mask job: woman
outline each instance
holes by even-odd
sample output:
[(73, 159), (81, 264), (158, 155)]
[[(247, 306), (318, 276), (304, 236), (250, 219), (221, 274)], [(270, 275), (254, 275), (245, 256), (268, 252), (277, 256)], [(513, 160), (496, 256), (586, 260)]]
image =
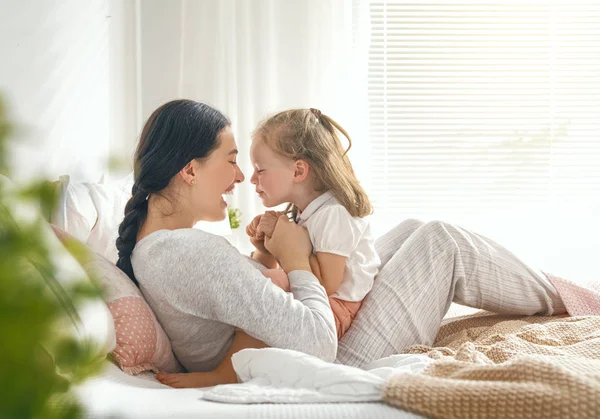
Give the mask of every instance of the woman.
[(235, 329), (239, 328), (268, 345), (299, 350), (329, 361), (335, 360), (337, 348), (336, 330), (326, 294), (310, 270), (309, 257), (311, 249), (308, 236), (304, 229), (289, 222), (279, 224), (271, 239), (265, 242), (266, 248), (257, 250), (255, 258), (268, 251), (277, 258), (289, 277), (293, 296), (279, 289), (223, 238), (192, 228), (198, 220), (215, 221), (225, 219), (227, 206), (221, 195), (230, 192), (245, 178), (236, 163), (237, 149), (227, 118), (218, 111), (206, 105), (192, 101), (178, 100), (163, 105), (152, 114), (144, 127), (135, 156), (134, 182), (131, 199), (127, 203), (117, 242), (119, 257), (117, 264), (139, 287), (170, 338), (174, 352), (185, 368), (191, 371), (213, 370), (224, 358), (233, 341)]
[[(211, 107), (194, 101), (178, 100), (160, 106), (146, 122), (135, 157), (135, 181), (117, 242), (119, 265), (140, 288), (170, 338), (176, 356), (189, 371), (210, 371), (229, 353), (238, 349), (230, 347), (237, 327), (255, 338), (248, 346), (258, 346), (259, 340), (270, 346), (302, 351), (329, 361), (336, 359), (337, 344), (335, 324), (324, 290), (310, 270), (309, 257), (311, 249), (306, 230), (281, 218), (271, 238), (259, 245), (253, 257), (260, 261), (268, 252), (275, 257), (289, 277), (292, 295), (284, 292), (261, 274), (263, 267), (243, 256), (223, 238), (191, 228), (199, 220), (217, 221), (226, 217), (226, 205), (221, 195), (229, 192), (245, 178), (236, 163), (237, 149), (227, 118)], [(523, 314), (564, 312), (564, 308), (554, 289), (545, 277), (529, 268), (507, 251), (489, 240), (445, 223), (421, 223), (409, 220), (388, 233), (377, 245), (383, 265), (375, 287), (353, 325), (340, 343), (339, 361), (353, 365), (359, 365), (399, 351), (412, 344), (433, 342), (441, 321), (451, 301), (495, 311)]]

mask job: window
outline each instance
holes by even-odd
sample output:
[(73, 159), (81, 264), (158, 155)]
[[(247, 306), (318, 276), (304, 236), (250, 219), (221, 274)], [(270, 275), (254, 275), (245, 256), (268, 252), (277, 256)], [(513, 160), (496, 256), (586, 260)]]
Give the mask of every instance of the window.
[(600, 41), (600, 4), (565, 1), (530, 2), (434, 1), (390, 1), (369, 1), (370, 39), (368, 61), (368, 107), (371, 177), (368, 190), (376, 208), (374, 223), (379, 233), (406, 217), (449, 220), (484, 233), (547, 267), (565, 270), (591, 273), (592, 262), (600, 250)]

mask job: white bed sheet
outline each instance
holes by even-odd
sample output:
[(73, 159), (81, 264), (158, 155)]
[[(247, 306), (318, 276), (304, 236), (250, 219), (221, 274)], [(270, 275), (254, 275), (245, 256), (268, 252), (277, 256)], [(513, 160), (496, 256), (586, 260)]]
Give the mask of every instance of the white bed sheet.
[(163, 385), (149, 375), (133, 377), (126, 374), (113, 364), (109, 364), (101, 376), (89, 380), (77, 389), (87, 413), (86, 418), (161, 418), (216, 418), (220, 419), (241, 418), (264, 418), (269, 419), (302, 418), (333, 418), (348, 419), (361, 418), (396, 419), (421, 418), (421, 416), (389, 406), (383, 403), (338, 403), (316, 404), (258, 404), (250, 405), (217, 403), (202, 399), (203, 389), (173, 389)]
[[(86, 382), (78, 390), (87, 413), (86, 418), (184, 418), (216, 418), (220, 419), (239, 418), (265, 418), (269, 419), (290, 418), (342, 418), (346, 419), (363, 418), (395, 418), (399, 419), (418, 418), (422, 416), (375, 402), (312, 404), (232, 404), (213, 402), (203, 399), (202, 394), (209, 389), (173, 389), (160, 383), (149, 373), (133, 377), (123, 373), (115, 364), (107, 363), (107, 367), (103, 374)], [(450, 321), (459, 316), (470, 314), (476, 310), (453, 303), (444, 321)]]

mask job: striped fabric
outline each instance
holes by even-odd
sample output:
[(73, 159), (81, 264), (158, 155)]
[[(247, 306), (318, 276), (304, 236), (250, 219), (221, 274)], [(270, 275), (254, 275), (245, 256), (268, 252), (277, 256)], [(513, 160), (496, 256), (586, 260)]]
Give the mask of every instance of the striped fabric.
[(366, 298), (352, 325), (339, 344), (337, 361), (351, 366), (363, 366), (374, 360), (401, 352), (406, 348), (415, 344), (432, 345), (445, 314), (452, 302), (499, 313), (531, 315), (537, 313), (547, 315), (565, 313), (564, 305), (546, 276), (528, 266), (508, 250), (487, 238), (454, 225), (438, 221), (424, 223), (417, 220), (406, 220), (377, 240), (376, 247), (382, 261), (382, 267), (372, 290)]

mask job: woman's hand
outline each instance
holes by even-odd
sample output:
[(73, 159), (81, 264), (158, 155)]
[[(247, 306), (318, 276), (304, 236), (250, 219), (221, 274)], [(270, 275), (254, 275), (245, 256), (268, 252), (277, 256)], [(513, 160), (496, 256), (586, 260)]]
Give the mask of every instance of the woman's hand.
[(280, 265), (286, 273), (296, 270), (304, 270), (311, 271), (309, 257), (312, 251), (312, 247), (307, 230), (290, 221), (285, 215), (281, 215), (278, 219), (275, 228), (271, 237), (265, 237), (265, 248), (278, 260)]

